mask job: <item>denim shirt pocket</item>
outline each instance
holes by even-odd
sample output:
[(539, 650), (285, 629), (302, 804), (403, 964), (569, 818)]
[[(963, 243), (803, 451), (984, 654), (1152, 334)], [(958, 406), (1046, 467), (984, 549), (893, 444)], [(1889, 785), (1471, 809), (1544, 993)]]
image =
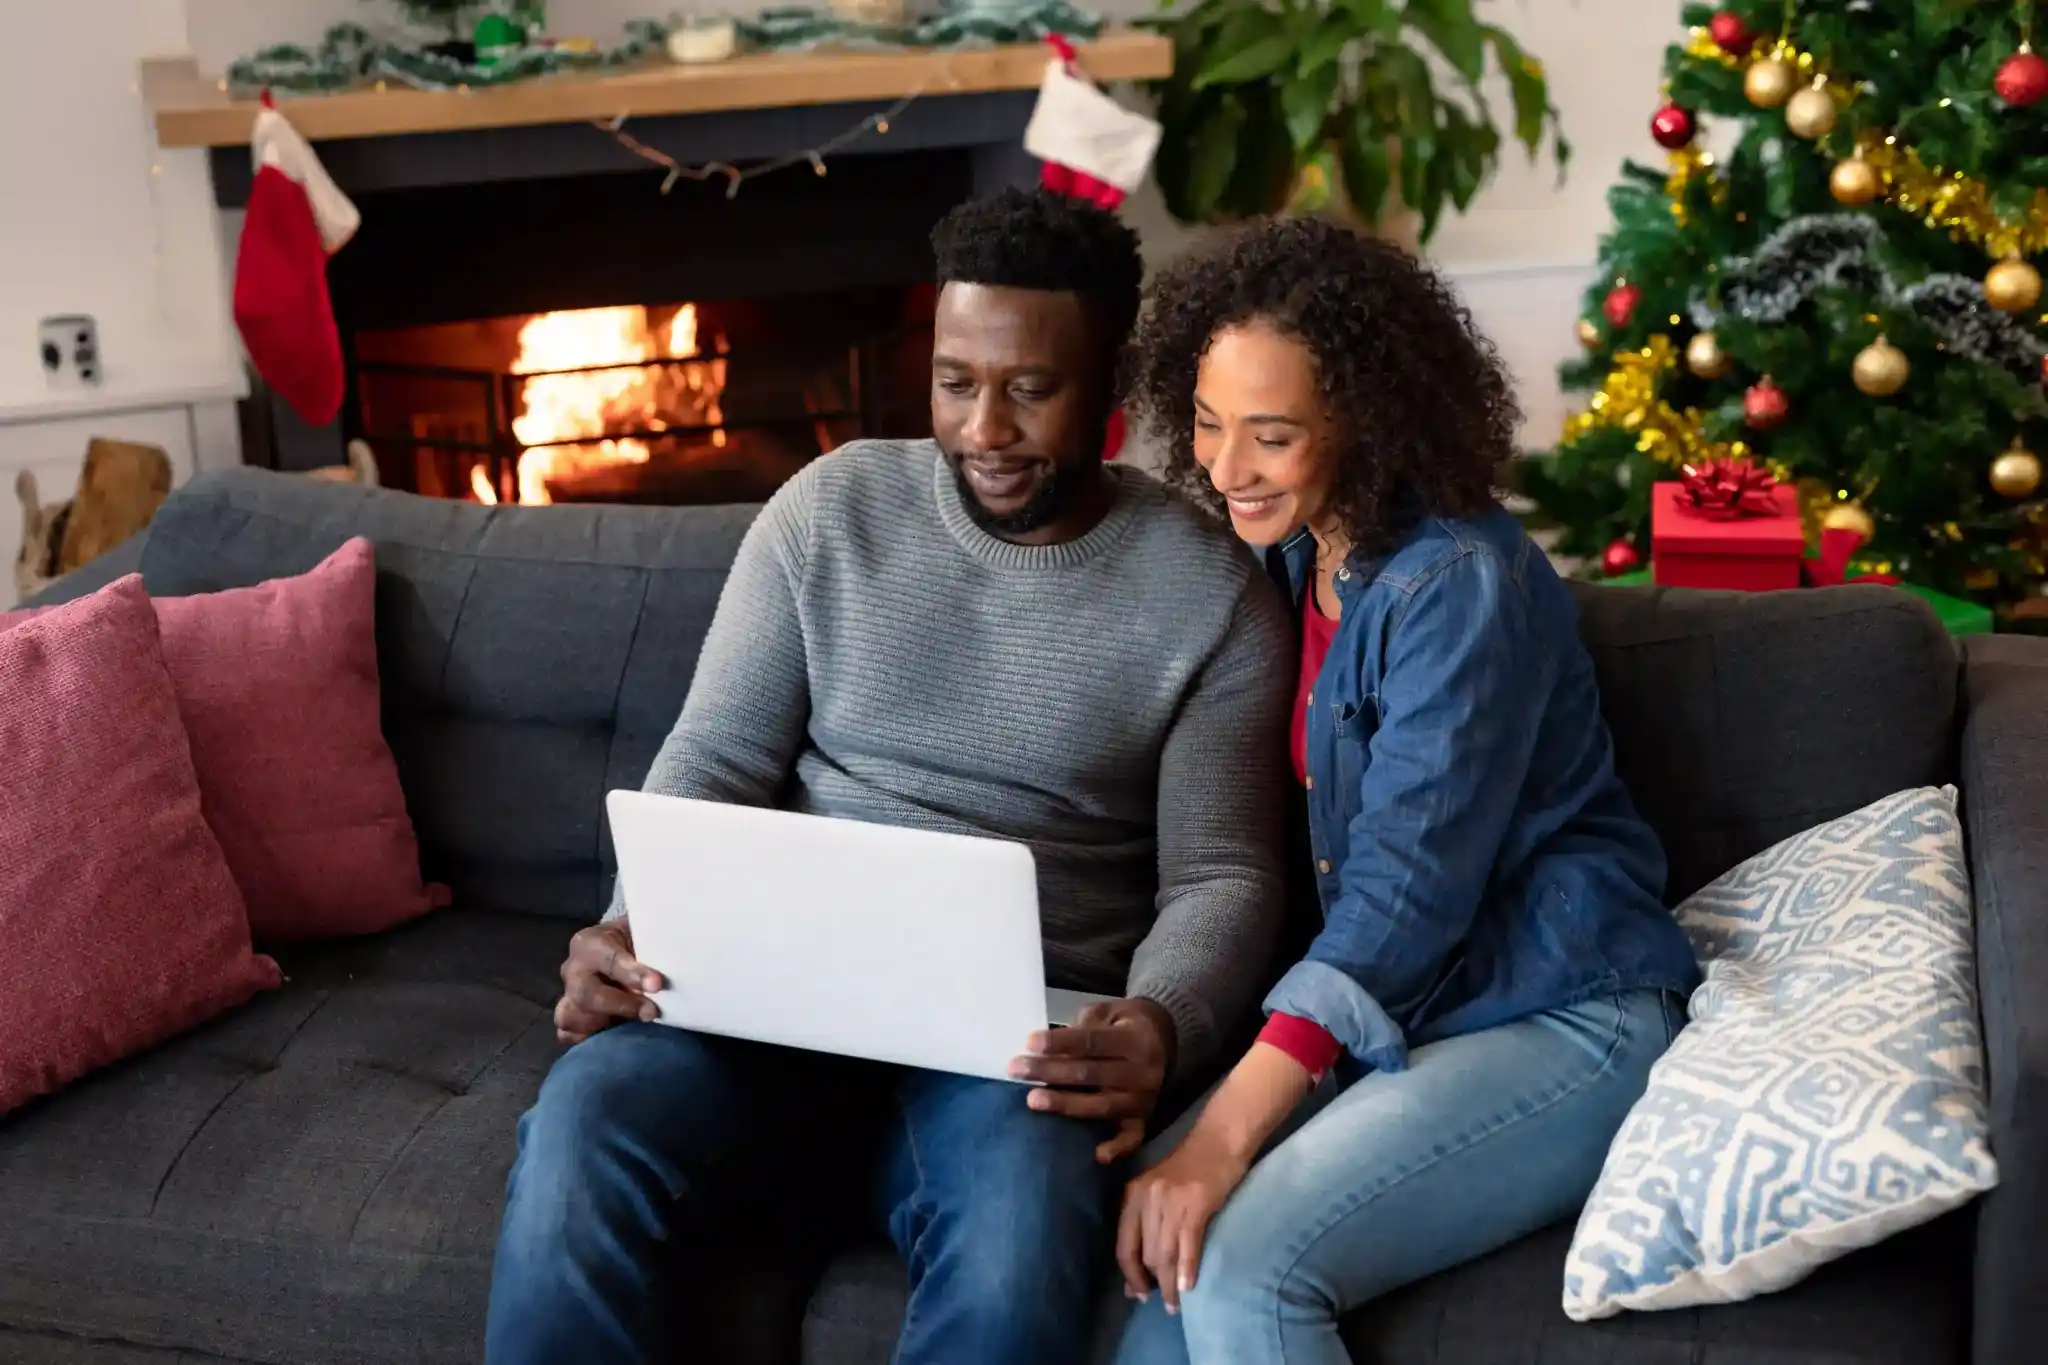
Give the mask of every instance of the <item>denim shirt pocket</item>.
[(1360, 792), (1369, 759), (1369, 745), (1378, 728), (1380, 718), (1376, 698), (1368, 693), (1357, 702), (1339, 701), (1331, 707), (1334, 758), (1333, 773), (1335, 785), (1331, 794), (1337, 803), (1339, 828), (1347, 827), (1361, 799)]

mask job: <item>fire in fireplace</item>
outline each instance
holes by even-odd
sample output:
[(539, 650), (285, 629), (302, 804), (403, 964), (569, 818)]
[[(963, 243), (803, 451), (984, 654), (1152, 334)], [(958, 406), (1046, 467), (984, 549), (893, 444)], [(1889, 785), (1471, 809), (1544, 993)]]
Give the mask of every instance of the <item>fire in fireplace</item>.
[(762, 500), (812, 458), (863, 435), (928, 435), (924, 378), (930, 342), (931, 289), (897, 287), (786, 299), (618, 305), (358, 332), (353, 339), (357, 427), (376, 452), (386, 486), (489, 503), (623, 502), (704, 503)]

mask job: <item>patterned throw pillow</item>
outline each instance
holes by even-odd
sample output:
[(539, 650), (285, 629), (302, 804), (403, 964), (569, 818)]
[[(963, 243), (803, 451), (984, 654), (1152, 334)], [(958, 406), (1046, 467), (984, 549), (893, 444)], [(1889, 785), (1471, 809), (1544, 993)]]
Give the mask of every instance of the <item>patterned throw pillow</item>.
[(1678, 908), (1677, 915), (1705, 966), (1705, 982), (1691, 1000), (1691, 1022), (1652, 1071), (1649, 1085), (1615, 1139), (1566, 1259), (1563, 1305), (1571, 1319), (1740, 1300), (1793, 1285), (1827, 1262), (1946, 1212), (1994, 1185), (1975, 982), (1970, 892), (1953, 788), (1904, 791), (1781, 843), (1724, 875)]

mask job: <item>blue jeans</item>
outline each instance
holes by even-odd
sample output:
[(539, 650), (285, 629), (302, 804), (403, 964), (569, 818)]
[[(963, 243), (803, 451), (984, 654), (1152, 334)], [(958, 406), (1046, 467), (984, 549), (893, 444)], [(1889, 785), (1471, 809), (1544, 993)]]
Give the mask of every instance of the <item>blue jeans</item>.
[(1591, 1190), (1615, 1133), (1645, 1088), (1649, 1070), (1685, 1021), (1683, 1000), (1651, 989), (1606, 996), (1416, 1049), (1403, 1073), (1372, 1073), (1323, 1099), (1323, 1107), (1263, 1156), (1212, 1224), (1192, 1292), (1183, 1295), (1180, 1317), (1167, 1316), (1157, 1293), (1133, 1312), (1116, 1365), (1351, 1365), (1337, 1329), (1343, 1315), (1405, 1284), (1471, 1259), (1576, 1213)]
[(909, 1266), (910, 1298), (896, 1358), (898, 1365), (1066, 1365), (1084, 1358), (1113, 1240), (1117, 1174), (1096, 1165), (1097, 1126), (1028, 1110), (1024, 1086), (855, 1062), (635, 1023), (615, 1027), (570, 1049), (554, 1065), (533, 1108), (523, 1117), (493, 1271), (485, 1349), (488, 1365), (667, 1360), (677, 1339), (671, 1248), (725, 1215), (759, 1222), (773, 1203), (805, 1203), (855, 1179)]

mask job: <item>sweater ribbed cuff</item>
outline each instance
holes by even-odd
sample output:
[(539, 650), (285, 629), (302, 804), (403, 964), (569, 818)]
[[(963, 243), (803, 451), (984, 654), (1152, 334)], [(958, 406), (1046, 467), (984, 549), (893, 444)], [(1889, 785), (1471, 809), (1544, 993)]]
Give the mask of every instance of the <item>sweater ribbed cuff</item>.
[(1212, 1060), (1216, 1045), (1210, 1011), (1206, 1005), (1170, 983), (1148, 982), (1133, 985), (1132, 997), (1149, 1000), (1164, 1008), (1173, 1021), (1176, 1035), (1172, 1066), (1168, 1079), (1171, 1084), (1200, 1071)]

